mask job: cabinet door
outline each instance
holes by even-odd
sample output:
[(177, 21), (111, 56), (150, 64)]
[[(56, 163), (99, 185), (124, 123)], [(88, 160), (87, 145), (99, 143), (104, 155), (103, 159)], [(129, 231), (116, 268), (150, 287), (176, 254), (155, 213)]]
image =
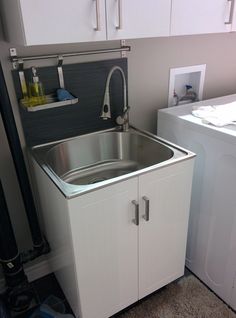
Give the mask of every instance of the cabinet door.
[[(183, 275), (184, 271), (186, 245), (189, 210), (193, 164), (193, 160), (189, 160), (144, 175), (140, 177), (139, 181), (141, 212), (139, 231), (139, 297), (141, 298), (169, 283), (175, 279)], [(145, 204), (144, 197), (149, 198), (149, 206), (150, 212), (149, 221), (145, 221)]]
[[(39, 1), (25, 0), (19, 0), (22, 17), (22, 23), (25, 35), (25, 45), (32, 45), (66, 43), (91, 41), (106, 40), (105, 19), (105, 0), (66, 0), (43, 0)], [(100, 20), (100, 30), (95, 30)], [(97, 15), (96, 12), (96, 4), (100, 4), (97, 8)]]
[(140, 38), (161, 36), (165, 36), (169, 35), (170, 21), (171, 0), (150, 0), (146, 1), (126, 0), (106, 0), (107, 14), (107, 33), (108, 39), (117, 39)]
[(236, 31), (236, 3), (234, 3), (234, 9), (233, 7), (234, 11), (233, 9), (232, 20), (232, 26), (231, 31)]
[(133, 223), (135, 212), (132, 200), (137, 200), (137, 177), (127, 181), (110, 186), (82, 196), (69, 201), (71, 214), (70, 215), (78, 281), (78, 286), (81, 309), (81, 318), (101, 318), (108, 317), (138, 300), (138, 248), (137, 244), (138, 226)]
[(227, 0), (195, 0), (191, 1), (191, 3), (187, 0), (172, 0), (171, 30), (171, 35), (181, 35), (192, 34), (211, 33), (226, 32), (231, 30), (231, 24), (225, 24), (230, 18), (230, 13), (232, 2)]

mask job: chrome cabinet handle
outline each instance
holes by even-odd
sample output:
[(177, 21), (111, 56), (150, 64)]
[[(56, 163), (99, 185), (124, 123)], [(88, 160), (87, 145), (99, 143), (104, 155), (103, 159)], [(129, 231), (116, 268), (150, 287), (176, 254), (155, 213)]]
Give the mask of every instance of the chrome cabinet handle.
[(101, 31), (101, 27), (100, 12), (100, 4), (99, 0), (94, 0), (96, 4), (96, 27), (93, 29), (96, 31)]
[(150, 203), (149, 199), (145, 196), (143, 196), (142, 199), (144, 200), (145, 204), (145, 212), (144, 219), (147, 221), (149, 221), (150, 217)]
[(132, 200), (132, 203), (135, 207), (135, 215), (134, 224), (138, 226), (139, 226), (139, 205), (137, 201), (136, 200)]
[(228, 2), (231, 2), (230, 12), (229, 16), (229, 20), (225, 22), (226, 25), (231, 24), (232, 24), (233, 20), (234, 9), (235, 1), (236, 0), (228, 0)]
[(122, 12), (122, 0), (117, 0), (118, 2), (118, 26), (116, 28), (117, 30), (121, 30), (123, 27)]

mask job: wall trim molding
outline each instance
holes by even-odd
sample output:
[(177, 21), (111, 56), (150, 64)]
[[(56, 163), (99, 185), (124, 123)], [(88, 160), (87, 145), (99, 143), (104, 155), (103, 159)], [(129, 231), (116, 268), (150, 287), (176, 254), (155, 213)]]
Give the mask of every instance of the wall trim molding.
[[(25, 270), (25, 274), (27, 275), (29, 282), (31, 282), (42, 277), (51, 273), (52, 271), (47, 260), (40, 261), (40, 262), (24, 268)], [(1, 278), (0, 281), (0, 293), (4, 292), (5, 286), (5, 282), (4, 278)]]

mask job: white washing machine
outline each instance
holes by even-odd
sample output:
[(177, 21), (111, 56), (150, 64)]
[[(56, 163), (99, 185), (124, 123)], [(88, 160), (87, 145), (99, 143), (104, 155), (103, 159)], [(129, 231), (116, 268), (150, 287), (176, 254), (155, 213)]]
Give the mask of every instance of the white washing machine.
[(191, 113), (193, 106), (210, 105), (218, 105), (236, 101), (236, 94), (215, 99), (207, 100), (195, 103), (163, 109), (158, 111), (158, 135), (170, 141), (188, 149), (197, 154), (195, 163), (192, 194), (189, 225), (186, 261), (186, 266), (213, 290), (218, 295), (234, 309), (236, 310), (236, 125), (230, 125), (220, 128), (210, 125), (202, 123), (201, 119), (194, 117)]

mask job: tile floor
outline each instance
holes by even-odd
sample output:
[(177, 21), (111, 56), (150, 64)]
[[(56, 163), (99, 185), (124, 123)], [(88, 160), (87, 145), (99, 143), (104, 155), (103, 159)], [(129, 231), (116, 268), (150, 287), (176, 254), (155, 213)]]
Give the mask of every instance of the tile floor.
[[(66, 313), (69, 313), (73, 315), (73, 313), (53, 273), (31, 283), (33, 293), (34, 297), (31, 308), (25, 312), (18, 314), (11, 315), (14, 318), (30, 318), (34, 310), (41, 304), (52, 294), (61, 300), (56, 304), (54, 309), (58, 308), (58, 305), (64, 305), (66, 309)], [(151, 301), (151, 299), (157, 295), (159, 295), (165, 291), (166, 287), (164, 287), (150, 296), (133, 305), (112, 317), (140, 317), (140, 315), (132, 313), (137, 308), (141, 306), (139, 305), (146, 307), (145, 303)], [(222, 312), (216, 317), (224, 318), (235, 317), (235, 313), (224, 307), (224, 312), (226, 309), (226, 315)], [(207, 292), (215, 297), (221, 306), (227, 306), (207, 288)], [(181, 315), (177, 317), (203, 318), (203, 316), (199, 316), (194, 314), (195, 315)], [(142, 316), (142, 318), (149, 317), (160, 317), (156, 312), (155, 314), (150, 316), (145, 314), (145, 317)], [(192, 275), (186, 268), (185, 274), (185, 278)], [(176, 315), (164, 315), (167, 317), (176, 318)], [(181, 279), (168, 286), (176, 284), (176, 282), (181, 281)], [(205, 288), (203, 284), (199, 280), (198, 282)], [(204, 318), (208, 317), (208, 315), (204, 316)], [(169, 299), (167, 302), (169, 303)], [(207, 303), (208, 308), (209, 307)]]
[(55, 274), (50, 274), (46, 276), (34, 281), (31, 283), (33, 295), (34, 295), (34, 298), (32, 302), (31, 308), (24, 312), (17, 314), (15, 313), (11, 315), (15, 318), (29, 318), (32, 314), (35, 309), (39, 306), (51, 295), (53, 295), (60, 299), (60, 302), (55, 304), (56, 307), (60, 306), (60, 303), (64, 305), (66, 309), (66, 313), (68, 313), (73, 314), (73, 313), (66, 299), (64, 294), (59, 285), (54, 275)]

